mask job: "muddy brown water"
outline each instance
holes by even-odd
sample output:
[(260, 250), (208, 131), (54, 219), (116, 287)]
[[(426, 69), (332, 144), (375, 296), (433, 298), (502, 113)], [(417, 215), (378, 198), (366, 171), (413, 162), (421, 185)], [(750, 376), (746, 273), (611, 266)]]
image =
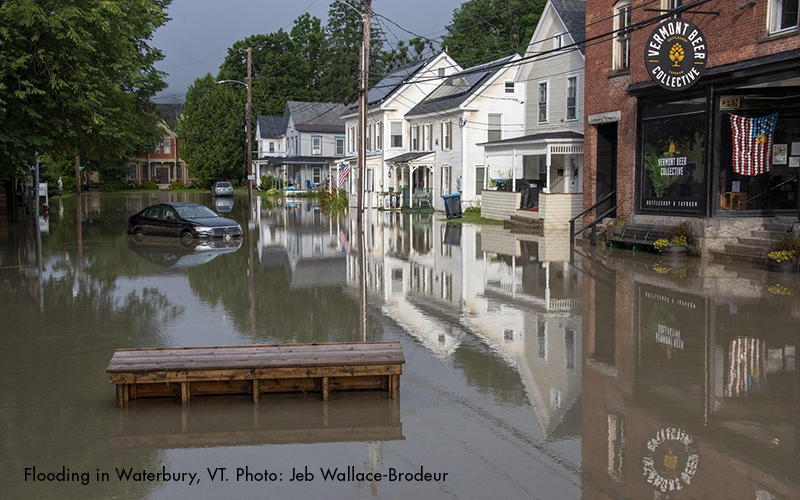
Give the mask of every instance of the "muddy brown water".
[[(379, 392), (334, 393), (326, 405), (316, 394), (263, 396), (256, 407), (247, 396), (194, 398), (188, 409), (171, 399), (139, 400), (120, 412), (105, 370), (114, 348), (232, 345), (271, 343), (359, 341), (358, 270), (354, 219), (324, 215), (312, 202), (274, 204), (262, 198), (251, 211), (242, 197), (217, 205), (207, 193), (88, 194), (79, 205), (74, 197), (54, 201), (39, 238), (33, 224), (0, 224), (0, 476), (3, 498), (191, 499), (242, 498), (423, 498), (427, 499), (718, 498), (763, 500), (800, 498), (800, 384), (796, 348), (800, 334), (800, 284), (796, 275), (775, 275), (756, 268), (688, 261), (662, 262), (653, 254), (579, 248), (571, 262), (567, 235), (516, 236), (498, 227), (448, 224), (441, 215), (376, 213), (366, 217), (365, 246), (370, 341), (400, 340), (407, 358), (398, 402)], [(127, 238), (124, 228), (127, 217), (148, 205), (166, 200), (201, 202), (242, 223), (244, 239), (189, 247), (165, 237)]]

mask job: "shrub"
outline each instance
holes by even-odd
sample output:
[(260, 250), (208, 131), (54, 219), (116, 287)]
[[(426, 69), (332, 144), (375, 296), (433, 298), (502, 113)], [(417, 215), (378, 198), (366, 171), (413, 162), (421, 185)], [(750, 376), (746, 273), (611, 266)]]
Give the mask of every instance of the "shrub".
[(124, 187), (123, 182), (119, 180), (114, 180), (108, 181), (102, 183), (100, 187), (100, 192), (116, 192), (122, 190)]
[(175, 181), (170, 184), (170, 189), (182, 189), (186, 187), (186, 186), (183, 182), (179, 181)]
[(143, 183), (142, 186), (143, 189), (147, 189), (154, 190), (158, 189), (158, 184), (152, 180), (148, 180)]
[(269, 196), (275, 196), (280, 194), (280, 192), (276, 189), (274, 187), (269, 189), (268, 189), (266, 193)]
[(141, 188), (141, 185), (129, 180), (127, 180), (122, 182), (123, 189), (129, 190), (133, 189), (137, 189)]
[(479, 206), (470, 206), (463, 211), (463, 215), (470, 215), (474, 214), (477, 215), (481, 215), (481, 207)]
[(789, 233), (781, 239), (779, 243), (772, 248), (772, 251), (793, 251), (797, 254), (800, 254), (800, 234)]
[(260, 185), (261, 189), (265, 190), (269, 190), (275, 187), (275, 180), (272, 175), (268, 175), (264, 176), (261, 176), (261, 183)]
[(348, 206), (348, 199), (342, 190), (331, 193), (324, 190), (320, 195), (320, 202), (321, 208), (324, 213), (337, 213), (344, 212)]

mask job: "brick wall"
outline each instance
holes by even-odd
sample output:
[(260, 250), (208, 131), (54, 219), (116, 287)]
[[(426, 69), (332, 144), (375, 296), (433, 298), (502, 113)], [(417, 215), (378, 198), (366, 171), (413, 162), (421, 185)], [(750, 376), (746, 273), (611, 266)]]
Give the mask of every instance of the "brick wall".
[[(627, 89), (630, 84), (649, 81), (644, 60), (644, 45), (655, 26), (649, 26), (631, 33), (631, 71), (614, 74), (611, 69), (613, 41), (608, 37), (599, 42), (591, 42), (586, 46), (585, 97), (585, 167), (584, 205), (586, 209), (595, 202), (596, 173), (596, 129), (589, 125), (589, 115), (621, 110), (618, 138), (618, 152), (617, 189), (618, 204), (628, 216), (634, 212), (637, 99), (628, 96)], [(695, 23), (706, 35), (709, 54), (708, 68), (800, 48), (800, 36), (796, 31), (790, 35), (769, 37), (767, 31), (767, 0), (761, 0), (740, 9), (738, 0), (713, 0), (701, 6), (697, 10), (720, 12), (719, 16), (686, 13), (682, 17)], [(586, 39), (613, 31), (612, 11), (618, 0), (586, 0)], [(660, 9), (660, 0), (632, 0), (632, 24), (657, 16), (658, 12), (646, 12), (643, 7)]]

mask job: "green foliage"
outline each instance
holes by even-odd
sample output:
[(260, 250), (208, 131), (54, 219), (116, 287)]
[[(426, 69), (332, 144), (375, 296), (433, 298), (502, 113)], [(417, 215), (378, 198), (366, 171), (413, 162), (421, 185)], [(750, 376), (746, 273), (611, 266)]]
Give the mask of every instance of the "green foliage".
[(275, 184), (275, 180), (272, 175), (261, 176), (260, 188), (264, 190), (270, 190), (274, 185)]
[(781, 239), (779, 243), (772, 248), (772, 252), (773, 251), (795, 252), (795, 254), (800, 254), (800, 234), (794, 233), (789, 233)]
[(230, 84), (218, 84), (210, 73), (192, 83), (188, 89), (182, 118), (178, 123), (178, 135), (183, 145), (181, 155), (188, 165), (192, 165), (192, 171), (196, 178), (206, 184), (215, 179), (238, 179), (243, 173), (243, 165), (245, 161), (245, 139), (242, 133), (245, 103), (245, 96)]
[(481, 213), (481, 207), (479, 206), (471, 206), (467, 208), (463, 211), (463, 215), (480, 215)]
[(105, 181), (101, 184), (100, 189), (101, 192), (117, 192), (124, 189), (123, 181), (117, 180), (111, 180), (109, 181)]
[(158, 188), (158, 184), (153, 181), (149, 180), (142, 183), (142, 188), (144, 189), (153, 190), (157, 190)]
[(447, 48), (449, 54), (465, 68), (492, 61), (509, 54), (525, 52), (546, 4), (545, 0), (467, 0), (454, 11), (452, 21), (447, 27), (448, 33), (442, 37), (442, 46)]
[(280, 190), (279, 192), (276, 188), (270, 188), (266, 193), (267, 196), (275, 196), (280, 194)]
[(172, 189), (183, 189), (187, 187), (182, 181), (175, 181), (170, 184), (169, 188)]
[(127, 156), (143, 145), (155, 143), (157, 119), (150, 99), (165, 86), (162, 72), (155, 70), (154, 63), (163, 58), (161, 52), (148, 44), (154, 32), (168, 21), (165, 11), (170, 0), (83, 0), (74, 2), (9, 0), (0, 4), (0, 180), (18, 175), (32, 162), (35, 151), (61, 157), (73, 156), (78, 150), (83, 165), (114, 178), (122, 175)]
[(680, 175), (665, 176), (661, 174), (661, 168), (659, 164), (659, 152), (653, 144), (646, 144), (644, 152), (644, 166), (650, 178), (654, 194), (658, 197), (662, 197), (673, 184), (680, 179)]
[(324, 191), (320, 194), (320, 205), (323, 212), (327, 214), (345, 212), (348, 206), (348, 199), (343, 189), (332, 193)]

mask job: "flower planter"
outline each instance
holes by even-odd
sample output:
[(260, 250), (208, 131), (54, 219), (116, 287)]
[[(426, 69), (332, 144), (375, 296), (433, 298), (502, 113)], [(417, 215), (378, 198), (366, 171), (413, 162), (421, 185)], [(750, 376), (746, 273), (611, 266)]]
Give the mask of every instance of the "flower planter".
[(663, 249), (660, 252), (662, 260), (685, 260), (688, 256), (688, 248), (683, 246), (671, 246)]
[(771, 272), (782, 273), (798, 273), (798, 262), (796, 261), (785, 260), (780, 262), (778, 262), (771, 260), (767, 260), (767, 270)]

